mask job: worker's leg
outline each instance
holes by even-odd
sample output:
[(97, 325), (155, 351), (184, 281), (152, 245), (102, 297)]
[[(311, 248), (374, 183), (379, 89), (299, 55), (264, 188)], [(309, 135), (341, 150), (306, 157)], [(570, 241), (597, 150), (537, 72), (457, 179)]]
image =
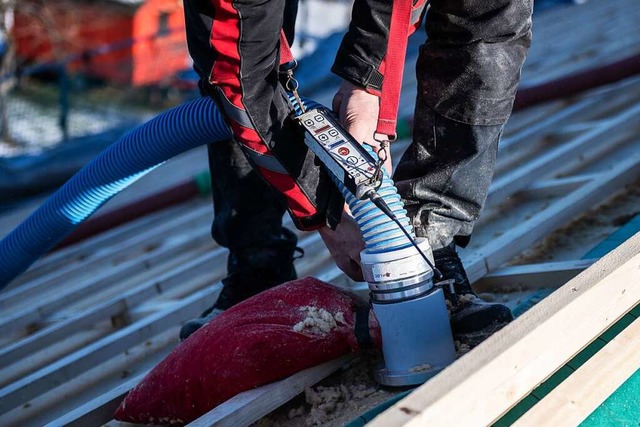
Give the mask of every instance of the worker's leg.
[[(208, 146), (209, 164), (211, 174), (215, 217), (212, 228), (212, 237), (222, 246), (229, 248), (228, 275), (224, 282), (224, 288), (214, 307), (225, 309), (270, 287), (296, 278), (293, 260), (297, 239), (293, 233), (282, 226), (282, 219), (287, 207), (285, 197), (266, 183), (264, 179), (251, 167), (239, 145), (231, 140)], [(285, 0), (283, 19), (283, 28), (290, 43), (293, 41), (297, 0)]]
[(530, 2), (523, 0), (489, 0), (481, 2), (466, 0), (433, 0), (426, 18), (428, 42), (422, 46), (417, 65), (418, 89), (414, 121), (414, 143), (400, 161), (395, 175), (396, 181), (418, 232), (428, 237), (434, 249), (442, 248), (455, 239), (462, 247), (466, 244), (487, 197), (487, 192), (493, 175), (498, 143), (502, 129), (511, 111), (521, 69), (530, 42)]
[(208, 146), (209, 163), (212, 182), (214, 209), (214, 220), (211, 234), (218, 244), (229, 249), (227, 264), (227, 276), (222, 280), (223, 288), (215, 303), (198, 318), (187, 322), (182, 328), (180, 334), (181, 340), (186, 338), (218, 314), (236, 304), (267, 289), (296, 278), (296, 272), (293, 264), (294, 258), (301, 251), (296, 249), (297, 238), (293, 232), (282, 226), (282, 219), (287, 207), (284, 196), (271, 187), (252, 169), (238, 145), (233, 141), (223, 141)]
[[(292, 41), (297, 0), (276, 0), (258, 3), (218, 0), (210, 3), (196, 2), (185, 2), (190, 49), (202, 79), (201, 87), (204, 95), (212, 95), (216, 100), (232, 129), (236, 140), (217, 143), (209, 146), (209, 160), (212, 182), (215, 216), (212, 232), (214, 239), (222, 246), (229, 248), (227, 272), (220, 298), (200, 317), (185, 324), (180, 335), (184, 339), (220, 312), (268, 288), (295, 278), (296, 274), (293, 264), (297, 240), (294, 234), (282, 226), (282, 217), (287, 207), (295, 214), (313, 216), (315, 208), (306, 198), (303, 184), (297, 184), (272, 154), (276, 139), (289, 145), (289, 153), (299, 152), (291, 135), (281, 126), (290, 109), (277, 83), (277, 58), (280, 29), (282, 25), (286, 35)], [(289, 205), (283, 195), (272, 186), (284, 187), (289, 197)], [(303, 152), (299, 162), (306, 158)], [(305, 147), (301, 139), (298, 146)]]
[[(417, 234), (428, 238), (435, 251), (436, 262), (447, 278), (455, 279), (457, 292), (464, 294), (472, 291), (454, 245), (466, 246), (486, 199), (495, 164), (498, 144), (503, 127), (511, 111), (521, 69), (530, 42), (531, 2), (524, 0), (489, 0), (481, 2), (466, 0), (433, 0), (426, 18), (428, 41), (421, 49), (417, 65), (418, 89), (414, 122), (414, 141), (399, 163), (395, 176), (396, 184), (405, 202)], [(459, 332), (483, 328), (494, 322), (503, 322), (511, 317), (506, 307), (498, 305), (462, 304), (454, 308), (453, 325)]]
[(264, 181), (250, 166), (237, 144), (230, 141), (209, 146), (209, 161), (211, 173), (215, 216), (212, 228), (213, 238), (222, 246), (229, 248), (228, 277), (223, 281), (224, 287), (215, 307), (225, 309), (270, 287), (296, 278), (293, 260), (297, 239), (293, 233), (282, 226), (282, 219), (286, 209), (285, 199), (279, 192), (267, 185)]

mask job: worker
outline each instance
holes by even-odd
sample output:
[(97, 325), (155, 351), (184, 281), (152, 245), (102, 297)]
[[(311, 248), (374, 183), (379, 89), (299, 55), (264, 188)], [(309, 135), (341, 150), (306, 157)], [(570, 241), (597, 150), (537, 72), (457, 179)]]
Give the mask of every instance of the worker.
[[(229, 248), (228, 274), (219, 299), (201, 317), (186, 323), (181, 330), (182, 340), (225, 309), (265, 289), (295, 277), (296, 237), (282, 225), (281, 217), (286, 208), (298, 229), (317, 229), (339, 268), (356, 281), (362, 279), (358, 256), (363, 248), (362, 237), (353, 219), (343, 212), (344, 201), (301, 141), (301, 130), (288, 119), (291, 108), (282, 87), (287, 76), (279, 71), (279, 32), (282, 27), (291, 41), (296, 0), (274, 0), (258, 2), (231, 0), (198, 1), (185, 0), (187, 39), (204, 95), (213, 97), (227, 119), (236, 143), (220, 143), (209, 147), (215, 210), (213, 236), (218, 243)], [(485, 202), (494, 169), (499, 139), (512, 107), (522, 68), (531, 39), (532, 0), (431, 0), (425, 19), (428, 40), (420, 49), (416, 68), (418, 87), (414, 118), (413, 142), (401, 158), (393, 177), (417, 236), (427, 238), (434, 252), (435, 264), (446, 279), (453, 279), (456, 296), (446, 291), (454, 337), (473, 346), (513, 319), (507, 306), (482, 301), (474, 294), (455, 246), (465, 247)], [(350, 24), (331, 70), (344, 80), (332, 104), (345, 128), (359, 141), (378, 148), (374, 135), (384, 71), (382, 66), (387, 48), (392, 0), (355, 0)]]

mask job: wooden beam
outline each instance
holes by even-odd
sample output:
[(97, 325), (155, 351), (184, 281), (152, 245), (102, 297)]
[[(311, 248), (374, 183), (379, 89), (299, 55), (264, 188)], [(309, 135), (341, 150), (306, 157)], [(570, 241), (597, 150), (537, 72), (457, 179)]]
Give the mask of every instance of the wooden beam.
[[(97, 274), (87, 271), (83, 278), (74, 282), (70, 282), (68, 287), (45, 292), (32, 302), (21, 300), (16, 303), (19, 310), (8, 315), (0, 321), (0, 329), (16, 332), (20, 330), (30, 323), (37, 323), (56, 311), (92, 294), (107, 289), (117, 283), (123, 283), (133, 277), (138, 273), (149, 272), (154, 265), (164, 269), (186, 262), (194, 256), (193, 251), (197, 246), (195, 241), (188, 242), (178, 245), (169, 245), (158, 250), (130, 260), (110, 269), (103, 269)], [(205, 235), (197, 240), (204, 244), (209, 238)]]
[[(578, 425), (601, 404), (632, 375), (640, 368), (640, 318), (635, 321), (598, 352), (513, 424), (514, 427), (550, 425), (557, 427)], [(637, 411), (637, 407), (628, 408), (632, 411)]]
[(206, 427), (210, 426), (223, 427), (241, 427), (248, 426), (290, 400), (314, 384), (349, 364), (353, 359), (355, 355), (349, 354), (329, 362), (302, 371), (282, 380), (251, 390), (241, 393), (230, 399), (188, 425), (192, 427)]
[(440, 425), (464, 426), (489, 425), (495, 421), (609, 327), (640, 302), (640, 286), (634, 286), (640, 270), (640, 232), (628, 241), (568, 283), (516, 320), (498, 332), (411, 394), (375, 419), (370, 425), (377, 427)]
[(558, 123), (572, 119), (579, 114), (583, 114), (585, 110), (589, 109), (599, 104), (598, 100), (592, 97), (588, 97), (562, 109), (557, 112), (542, 119), (538, 120), (519, 130), (515, 133), (504, 138), (500, 141), (498, 157), (506, 155), (515, 149), (521, 143), (523, 143), (530, 138), (546, 134), (549, 129), (553, 129)]
[(114, 413), (122, 401), (132, 388), (136, 386), (146, 375), (148, 371), (121, 384), (96, 398), (89, 401), (61, 417), (46, 424), (46, 427), (57, 427), (61, 426), (72, 427), (81, 427), (93, 425), (103, 425), (105, 421), (112, 418)]
[[(128, 311), (140, 303), (166, 291), (185, 282), (199, 278), (204, 283), (214, 281), (210, 279), (216, 274), (214, 261), (223, 253), (223, 249), (219, 248), (215, 251), (203, 255), (189, 261), (177, 268), (143, 282), (126, 292), (76, 314), (70, 318), (49, 327), (41, 330), (0, 350), (0, 366), (7, 366), (11, 363), (20, 360), (28, 355), (78, 331), (83, 330), (98, 322)], [(222, 270), (217, 276), (223, 275)]]
[(582, 186), (592, 181), (601, 177), (603, 173), (597, 172), (599, 173), (593, 173), (545, 180), (535, 183), (520, 193), (523, 196), (527, 199), (537, 198), (558, 197), (566, 196), (568, 194), (576, 190)]
[(171, 224), (176, 227), (183, 222), (181, 218), (190, 217), (192, 221), (185, 224), (189, 224), (211, 215), (211, 206), (198, 201), (198, 203), (185, 204), (184, 206), (172, 207), (162, 211), (153, 213), (146, 217), (107, 231), (89, 239), (46, 255), (35, 263), (25, 272), (15, 279), (11, 286), (21, 286), (42, 276), (58, 271), (61, 263), (66, 264), (72, 260), (80, 262), (95, 257), (105, 256), (104, 248), (109, 247), (115, 242), (123, 242), (129, 247), (129, 242), (141, 244), (158, 238), (159, 234), (151, 232), (160, 229), (172, 230), (172, 227), (166, 224)]
[[(114, 274), (120, 270), (125, 269), (125, 265), (130, 266), (124, 274), (129, 276), (136, 267), (140, 269), (153, 265), (153, 261), (157, 256), (174, 257), (176, 252), (182, 251), (200, 242), (206, 242), (209, 238), (207, 230), (207, 224), (203, 223), (201, 227), (189, 227), (189, 231), (178, 238), (169, 238), (166, 234), (171, 228), (150, 231), (146, 234), (156, 236), (155, 244), (149, 245), (153, 250), (145, 252), (145, 242), (135, 241), (130, 245), (130, 239), (114, 245), (113, 250), (92, 259), (79, 263), (74, 263), (60, 269), (54, 273), (41, 277), (5, 293), (0, 294), (0, 309), (6, 311), (15, 307), (19, 301), (23, 303), (29, 298), (42, 298), (43, 294), (49, 293), (57, 287), (69, 288), (69, 283), (73, 283), (91, 276), (90, 272), (102, 268), (110, 269)], [(117, 260), (127, 257), (128, 251), (142, 252), (128, 257), (133, 258), (127, 263), (115, 264)]]
[[(502, 141), (508, 141), (507, 148), (516, 140), (520, 140), (519, 134), (527, 137), (536, 136), (541, 136), (547, 127), (539, 128), (539, 132), (532, 134), (528, 134), (527, 130), (530, 127), (549, 120), (548, 125), (551, 126), (556, 122), (553, 118), (556, 114), (561, 114), (564, 109), (571, 108), (577, 114), (584, 113), (584, 108), (593, 108), (596, 104), (589, 106), (576, 106), (586, 100), (581, 100), (569, 105), (564, 100), (557, 100), (559, 101), (535, 105), (523, 111), (517, 111), (513, 112), (505, 126)], [(566, 120), (570, 119), (571, 115), (565, 117)], [(593, 99), (590, 103), (594, 103)]]
[(4, 413), (24, 402), (71, 379), (124, 350), (139, 343), (169, 327), (194, 317), (205, 309), (221, 288), (219, 284), (199, 291), (187, 297), (170, 310), (156, 313), (145, 318), (67, 356), (25, 377), (18, 381), (0, 389), (0, 413)]
[(564, 125), (566, 126), (561, 126), (555, 129), (552, 134), (553, 136), (573, 134), (579, 133), (591, 130), (597, 127), (602, 127), (600, 126), (606, 125), (610, 118), (607, 118), (590, 121), (585, 121)]
[[(135, 378), (146, 373), (170, 353), (172, 349), (176, 344), (180, 326), (176, 324), (97, 365), (93, 368), (55, 388), (50, 390), (1, 416), (6, 425), (43, 425), (50, 423), (59, 426), (67, 424), (54, 422), (63, 416), (70, 422), (68, 415), (80, 408), (86, 408), (87, 403), (96, 400), (100, 400), (104, 395)], [(113, 412), (108, 412), (109, 408), (103, 409), (102, 422), (87, 421), (79, 425), (101, 425), (112, 419)]]
[(613, 194), (627, 184), (635, 181), (640, 175), (640, 152), (628, 158), (613, 169), (603, 175), (601, 179), (588, 184), (564, 198), (551, 204), (548, 208), (513, 228), (508, 232), (482, 247), (467, 259), (465, 264), (469, 278), (472, 283), (480, 279), (482, 271), (492, 271), (497, 269), (516, 254), (529, 247), (544, 236)]
[(604, 126), (598, 128), (584, 134), (554, 149), (550, 150), (526, 163), (521, 167), (496, 179), (491, 186), (487, 203), (492, 204), (503, 200), (537, 180), (555, 170), (562, 167), (576, 157), (578, 152), (584, 156), (588, 150), (601, 148), (601, 136), (607, 132), (620, 126), (637, 116), (640, 112), (640, 104), (636, 104), (616, 116)]
[[(576, 121), (593, 120), (603, 117), (615, 116), (621, 110), (637, 102), (634, 87), (637, 82), (627, 80), (608, 86), (594, 90), (580, 100), (568, 106), (559, 105), (567, 101), (559, 101), (553, 104), (558, 107), (559, 111), (537, 120), (524, 129), (503, 138), (500, 143), (497, 164), (494, 173), (494, 181), (498, 181), (504, 174), (511, 173), (518, 167), (529, 162), (531, 158), (543, 155), (550, 147), (548, 136), (555, 135), (553, 131), (559, 122), (564, 123), (575, 123)], [(609, 145), (609, 139), (611, 135), (607, 135), (607, 144), (602, 144), (605, 146)], [(562, 144), (559, 142), (554, 142), (555, 147)], [(528, 117), (531, 112), (527, 112)], [(557, 115), (558, 120), (554, 120)], [(565, 136), (561, 139), (565, 141)]]
[[(2, 415), (2, 419), (7, 421), (9, 425), (43, 425), (47, 424), (60, 426), (75, 422), (77, 425), (88, 426), (101, 425), (113, 419), (113, 406), (109, 406), (108, 401), (112, 401), (111, 405), (118, 405), (130, 389), (148, 372), (171, 352), (176, 345), (180, 326), (175, 324), (99, 364), (60, 386), (48, 391), (34, 399), (29, 401), (29, 405), (22, 405), (7, 413)], [(59, 422), (62, 418), (65, 422)]]
[(585, 259), (583, 260), (576, 260), (512, 266), (509, 266), (488, 274), (474, 284), (474, 289), (480, 292), (507, 292), (515, 290), (521, 290), (547, 288), (556, 288), (561, 286), (576, 276), (597, 261), (597, 259)]

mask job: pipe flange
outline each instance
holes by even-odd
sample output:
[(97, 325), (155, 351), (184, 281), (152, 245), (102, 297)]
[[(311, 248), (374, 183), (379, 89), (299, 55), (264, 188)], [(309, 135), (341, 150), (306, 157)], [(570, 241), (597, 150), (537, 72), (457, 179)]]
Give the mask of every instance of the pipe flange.
[(432, 282), (433, 275), (433, 271), (428, 271), (406, 279), (389, 281), (390, 282), (368, 282), (369, 286), (369, 289), (375, 293), (382, 292), (390, 292), (407, 288), (413, 287), (419, 284), (426, 282)]
[(373, 371), (374, 379), (380, 384), (385, 386), (394, 387), (414, 386), (422, 384), (443, 370), (445, 366), (432, 367), (427, 365), (423, 367), (418, 367), (404, 371), (389, 371), (383, 364)]
[(371, 292), (373, 302), (384, 303), (389, 303), (405, 301), (411, 299), (418, 298), (427, 294), (433, 289), (433, 284), (430, 280), (417, 286), (401, 288), (390, 292)]

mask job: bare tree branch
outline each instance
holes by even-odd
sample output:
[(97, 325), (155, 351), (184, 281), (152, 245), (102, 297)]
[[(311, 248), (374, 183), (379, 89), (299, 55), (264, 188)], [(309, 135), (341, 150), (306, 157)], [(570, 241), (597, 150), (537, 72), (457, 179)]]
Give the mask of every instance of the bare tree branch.
[(17, 0), (0, 0), (0, 33), (4, 38), (3, 42), (5, 46), (4, 52), (0, 58), (0, 142), (2, 141), (14, 147), (16, 143), (12, 138), (9, 126), (8, 97), (9, 92), (15, 83), (15, 72), (16, 64), (15, 45), (12, 33), (13, 21), (13, 14), (16, 6)]

